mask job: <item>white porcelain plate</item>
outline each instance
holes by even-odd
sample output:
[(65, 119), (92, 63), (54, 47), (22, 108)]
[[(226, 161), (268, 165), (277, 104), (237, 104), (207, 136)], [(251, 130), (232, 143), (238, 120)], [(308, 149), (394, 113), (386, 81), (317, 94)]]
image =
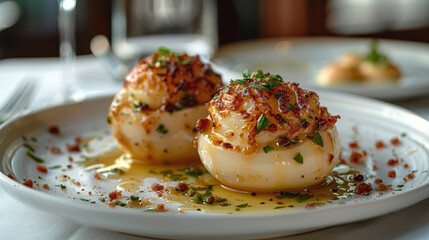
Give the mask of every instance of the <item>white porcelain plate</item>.
[[(351, 95), (321, 91), (321, 104), (327, 106), (331, 114), (341, 114), (341, 119), (337, 124), (346, 158), (349, 142), (356, 141), (369, 154), (364, 164), (356, 165), (370, 176), (366, 181), (376, 186), (374, 180), (381, 177), (386, 185), (391, 184), (393, 189), (382, 193), (375, 191), (367, 196), (358, 196), (309, 209), (302, 208), (291, 211), (266, 212), (246, 214), (244, 210), (236, 214), (211, 214), (194, 211), (185, 212), (181, 214), (172, 212), (147, 212), (137, 208), (111, 208), (98, 201), (98, 192), (110, 192), (112, 184), (107, 181), (99, 183), (76, 163), (87, 155), (105, 151), (115, 146), (106, 123), (106, 112), (113, 96), (93, 98), (80, 103), (69, 104), (39, 111), (17, 118), (6, 123), (0, 128), (0, 151), (1, 155), (0, 174), (0, 185), (12, 197), (31, 207), (84, 224), (134, 234), (162, 238), (265, 238), (292, 234), (360, 220), (382, 215), (411, 205), (429, 197), (429, 122), (408, 111), (392, 105)], [(66, 154), (65, 143), (74, 143), (76, 136), (83, 137), (99, 136), (100, 141), (94, 152), (87, 150), (83, 153)], [(47, 175), (36, 171), (36, 162), (26, 155), (28, 148), (22, 145), (26, 142), (37, 148), (34, 154), (45, 159), (44, 165), (51, 167)], [(61, 183), (55, 177), (64, 172), (82, 185), (77, 186), (67, 182)], [(61, 136), (53, 136), (46, 130), (53, 125), (57, 125), (61, 131)], [(53, 145), (61, 147), (63, 154), (54, 155), (50, 152)], [(385, 144), (385, 148), (378, 150), (373, 147), (377, 140), (382, 140)], [(397, 157), (402, 160), (395, 166), (389, 166), (387, 161)], [(35, 181), (33, 189), (21, 184), (28, 179)], [(399, 146), (391, 146), (390, 139), (399, 137), (400, 142)], [(66, 192), (61, 190), (60, 183), (68, 186)], [(388, 177), (389, 171), (395, 171), (396, 177)], [(74, 162), (69, 164), (68, 155), (73, 156)], [(43, 189), (43, 184), (49, 184), (50, 190)], [(173, 208), (174, 203), (167, 203), (166, 208)], [(66, 165), (71, 165), (71, 169), (66, 170)], [(415, 174), (412, 179), (409, 174)], [(8, 177), (9, 173), (14, 179)]]
[[(220, 48), (213, 59), (214, 63), (239, 73), (247, 68), (253, 71), (260, 69), (273, 74), (280, 74), (288, 81), (301, 83), (303, 88), (319, 89), (324, 87), (318, 86), (315, 79), (318, 72), (325, 64), (335, 61), (341, 54), (350, 53), (365, 54), (368, 50), (370, 39), (331, 38), (327, 37), (316, 37), (314, 38), (298, 38), (272, 39), (248, 41), (226, 45)], [(429, 93), (429, 80), (427, 76), (429, 72), (429, 44), (402, 41), (380, 40), (380, 50), (388, 55), (390, 59), (398, 65), (403, 73), (403, 76), (397, 84), (391, 85), (372, 85), (368, 86), (357, 84), (325, 88), (386, 100), (417, 96)]]

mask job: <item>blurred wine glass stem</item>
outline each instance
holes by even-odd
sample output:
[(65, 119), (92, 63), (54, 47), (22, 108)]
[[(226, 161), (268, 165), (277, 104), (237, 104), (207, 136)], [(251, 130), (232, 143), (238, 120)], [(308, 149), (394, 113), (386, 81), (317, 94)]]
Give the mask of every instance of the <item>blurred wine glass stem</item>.
[(75, 47), (75, 12), (76, 0), (59, 0), (59, 16), (58, 20), (60, 43), (60, 54), (61, 62), (62, 80), (61, 89), (56, 98), (57, 102), (74, 101), (78, 101), (82, 100), (85, 96), (83, 92), (77, 85), (75, 81), (76, 78), (75, 73), (75, 62), (76, 58)]

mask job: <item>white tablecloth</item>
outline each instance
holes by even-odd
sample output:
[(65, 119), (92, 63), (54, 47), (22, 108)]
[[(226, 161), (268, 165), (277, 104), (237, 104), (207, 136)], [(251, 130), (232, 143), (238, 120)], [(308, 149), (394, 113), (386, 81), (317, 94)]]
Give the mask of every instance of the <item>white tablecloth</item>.
[[(46, 240), (67, 239), (145, 239), (140, 237), (86, 226), (65, 219), (32, 209), (14, 200), (0, 189), (0, 239), (42, 239)], [(349, 224), (337, 226), (309, 233), (293, 236), (287, 239), (405, 239), (429, 239), (429, 198), (408, 208), (376, 218)], [(40, 88), (31, 106), (35, 108), (51, 104), (52, 95), (59, 90), (61, 79), (60, 63), (58, 59), (18, 59), (0, 61), (0, 106), (4, 104), (13, 88), (25, 76), (33, 76), (40, 81)], [(122, 86), (122, 82), (112, 79), (97, 60), (90, 56), (77, 58), (76, 67), (77, 84), (90, 96), (116, 92)], [(402, 106), (429, 120), (429, 93), (428, 96), (407, 100), (396, 101), (391, 103)]]

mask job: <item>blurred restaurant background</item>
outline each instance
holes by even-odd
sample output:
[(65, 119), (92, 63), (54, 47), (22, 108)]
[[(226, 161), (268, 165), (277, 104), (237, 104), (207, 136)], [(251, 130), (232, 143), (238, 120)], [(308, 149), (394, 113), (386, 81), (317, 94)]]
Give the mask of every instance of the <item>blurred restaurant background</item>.
[[(210, 36), (214, 48), (230, 43), (250, 39), (298, 36), (337, 36), (383, 38), (424, 42), (429, 43), (429, 0), (304, 0), (300, 1), (290, 0), (210, 0), (206, 1), (188, 0), (178, 1), (160, 0), (156, 1), (140, 0), (95, 0), (87, 1), (77, 0), (75, 7), (75, 21), (76, 55), (91, 54), (90, 43), (95, 36), (101, 35), (114, 42), (116, 38), (133, 36), (152, 33), (167, 34), (177, 31), (184, 32), (195, 32), (198, 27), (204, 34)], [(51, 0), (0, 0), (0, 58), (55, 57), (59, 56), (59, 34), (58, 27), (59, 1)], [(158, 19), (163, 19), (164, 23)]]

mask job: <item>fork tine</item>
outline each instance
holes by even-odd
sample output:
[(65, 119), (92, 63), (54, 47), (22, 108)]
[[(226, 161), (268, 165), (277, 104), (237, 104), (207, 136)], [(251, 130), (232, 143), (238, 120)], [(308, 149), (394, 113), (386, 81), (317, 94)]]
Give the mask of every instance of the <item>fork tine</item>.
[(11, 108), (9, 113), (12, 115), (13, 115), (20, 110), (22, 110), (28, 102), (29, 96), (30, 93), (31, 95), (31, 88), (32, 86), (29, 82), (26, 87), (22, 93), (22, 96), (16, 101), (14, 106)]

